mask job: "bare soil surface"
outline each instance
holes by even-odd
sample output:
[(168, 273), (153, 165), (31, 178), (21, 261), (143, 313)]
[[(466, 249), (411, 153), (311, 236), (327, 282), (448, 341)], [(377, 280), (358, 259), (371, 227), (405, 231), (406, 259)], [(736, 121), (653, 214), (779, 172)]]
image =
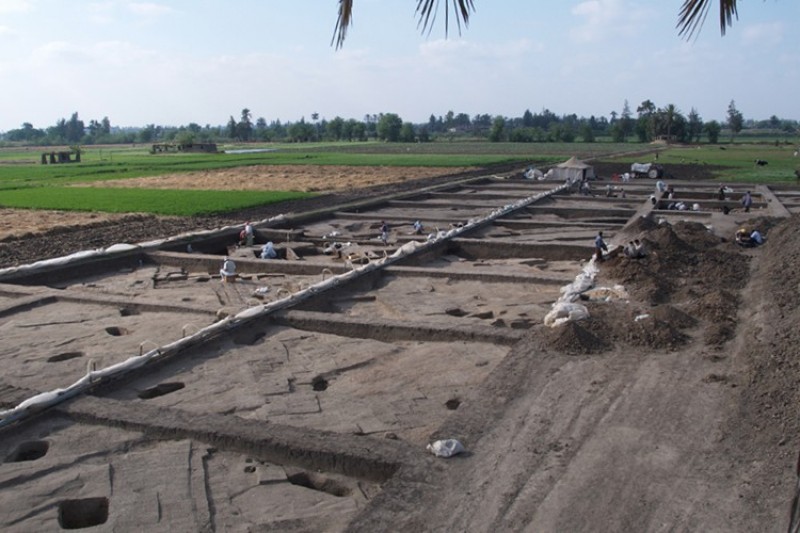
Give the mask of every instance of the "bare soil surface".
[[(469, 453), (442, 463), (442, 468), (411, 484), (399, 478), (388, 482), (371, 507), (350, 525), (351, 530), (484, 531), (648, 531), (653, 530), (786, 531), (800, 434), (800, 361), (797, 356), (800, 339), (800, 215), (784, 220), (759, 220), (768, 242), (760, 248), (744, 249), (692, 222), (658, 225), (643, 219), (633, 231), (651, 253), (641, 261), (615, 257), (600, 264), (599, 285), (623, 284), (631, 299), (586, 302), (592, 318), (554, 329), (535, 326), (490, 375), (473, 398), (464, 398), (460, 407), (436, 433), (439, 438), (460, 438)], [(305, 210), (447, 180), (453, 176), (424, 176), (360, 188), (351, 184), (315, 198), (219, 216), (188, 219), (133, 215), (112, 219), (86, 217), (78, 226), (57, 218), (53, 228), (32, 220), (25, 233), (6, 236), (0, 243), (0, 267), (121, 242), (138, 242), (182, 232), (265, 218), (280, 213)], [(707, 167), (686, 167), (694, 178), (709, 177)]]
[[(783, 221), (761, 220), (769, 238), (763, 247), (747, 250), (708, 232), (702, 224), (685, 222), (669, 225), (642, 224), (637, 233), (651, 250), (645, 259), (613, 258), (601, 263), (598, 285), (624, 284), (631, 299), (586, 301), (592, 318), (552, 329), (535, 327), (488, 378), (476, 399), (465, 398), (460, 409), (433, 438), (460, 438), (469, 454), (449, 461), (444, 472), (431, 477), (429, 490), (397, 484), (387, 491), (385, 505), (361, 518), (354, 529), (365, 530), (378, 524), (399, 530), (456, 531), (786, 531), (794, 485), (800, 420), (799, 305), (800, 216)], [(394, 498), (412, 504), (397, 513), (384, 512)]]
[(90, 186), (105, 187), (135, 187), (165, 189), (236, 190), (284, 190), (329, 193), (376, 186), (403, 183), (408, 181), (441, 176), (445, 174), (461, 174), (475, 169), (467, 168), (402, 167), (274, 165), (258, 165), (229, 169), (170, 174), (159, 176), (97, 182), (93, 182)]

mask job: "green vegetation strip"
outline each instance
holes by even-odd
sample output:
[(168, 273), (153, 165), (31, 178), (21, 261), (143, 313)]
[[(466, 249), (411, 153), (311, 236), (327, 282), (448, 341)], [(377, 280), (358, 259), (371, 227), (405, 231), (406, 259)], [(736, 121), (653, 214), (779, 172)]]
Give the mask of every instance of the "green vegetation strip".
[(262, 191), (224, 191), (121, 188), (38, 187), (1, 191), (0, 196), (0, 207), (20, 208), (121, 213), (148, 213), (160, 215), (191, 216), (221, 213), (289, 200), (313, 197), (313, 193)]

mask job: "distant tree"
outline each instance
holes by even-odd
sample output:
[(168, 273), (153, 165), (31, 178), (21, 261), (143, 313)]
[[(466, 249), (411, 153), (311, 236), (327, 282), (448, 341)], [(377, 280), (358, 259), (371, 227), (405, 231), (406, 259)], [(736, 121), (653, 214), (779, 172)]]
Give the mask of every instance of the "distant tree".
[(451, 110), (450, 110), (445, 114), (444, 121), (444, 125), (446, 130), (453, 128), (455, 124), (454, 125), (455, 113)]
[(85, 135), (85, 127), (83, 122), (78, 117), (78, 113), (76, 112), (72, 114), (70, 119), (66, 124), (65, 134), (64, 138), (67, 143), (79, 143)]
[(434, 114), (431, 114), (428, 120), (428, 128), (429, 128), (431, 132), (433, 132), (437, 131), (437, 120)]
[(347, 138), (359, 141), (366, 141), (368, 138), (366, 124), (363, 122), (356, 121), (355, 119), (351, 119), (347, 121), (347, 126), (350, 131), (350, 137)]
[(582, 125), (581, 134), (583, 141), (587, 143), (591, 143), (595, 142), (595, 138), (593, 129), (589, 123)]
[(399, 142), (415, 142), (416, 136), (413, 124), (409, 122), (404, 122), (401, 127), (399, 134)]
[(330, 139), (338, 141), (343, 138), (343, 133), (345, 122), (343, 118), (337, 116), (326, 124), (326, 134)]
[(106, 115), (101, 121), (101, 133), (104, 135), (110, 135), (111, 131), (111, 124), (109, 119)]
[(721, 129), (720, 123), (715, 120), (705, 123), (703, 129), (707, 136), (709, 144), (715, 144), (718, 142), (719, 136)]
[(638, 106), (637, 111), (639, 117), (637, 123), (636, 128), (640, 141), (644, 142), (651, 141), (655, 138), (656, 132), (656, 107), (654, 103), (647, 99)]
[(426, 143), (431, 141), (429, 133), (427, 127), (424, 126), (419, 129), (419, 131), (417, 135), (417, 140), (421, 143)]
[(673, 104), (668, 104), (663, 110), (663, 114), (667, 138), (670, 139), (672, 138), (673, 126), (675, 122), (677, 117), (680, 113), (676, 106)]
[(458, 113), (453, 120), (453, 126), (460, 128), (464, 130), (468, 130), (471, 126), (471, 119), (467, 113)]
[(477, 135), (487, 135), (492, 125), (492, 117), (488, 114), (478, 114), (473, 117), (472, 122), (473, 131)]
[(251, 120), (252, 115), (250, 110), (248, 108), (244, 108), (241, 112), (241, 117), (239, 122), (236, 126), (236, 133), (235, 137), (246, 142), (252, 139), (253, 126)]
[(400, 132), (403, 124), (402, 119), (396, 114), (392, 113), (388, 113), (382, 115), (378, 122), (376, 129), (377, 135), (379, 139), (389, 142), (397, 142), (400, 136)]
[(612, 125), (610, 130), (613, 142), (620, 143), (625, 142), (625, 136), (623, 127), (620, 120)]
[(489, 135), (489, 141), (494, 142), (499, 142), (504, 140), (505, 136), (505, 118), (501, 116), (496, 116), (493, 120)]
[(309, 142), (315, 138), (315, 128), (313, 125), (306, 123), (303, 116), (300, 121), (289, 125), (287, 130), (290, 142)]
[[(318, 140), (321, 135), (320, 134), (320, 129), (321, 127), (319, 121), (319, 113), (317, 112), (312, 112), (311, 115), (312, 121), (313, 121), (315, 125), (316, 139)], [(322, 127), (324, 128), (324, 124)]]
[(701, 118), (695, 108), (691, 108), (691, 110), (688, 116), (688, 122), (687, 126), (688, 130), (688, 137), (690, 141), (699, 142), (703, 131), (703, 122)]
[(627, 140), (627, 137), (633, 133), (634, 122), (632, 118), (632, 115), (628, 101), (625, 98), (622, 111), (620, 117), (623, 137), (623, 141)]
[(196, 133), (188, 129), (182, 129), (174, 138), (175, 142), (182, 144), (191, 144), (195, 142), (196, 138)]
[(150, 143), (156, 141), (156, 126), (153, 124), (149, 124), (139, 131), (139, 141), (143, 143)]
[(731, 100), (728, 107), (727, 116), (727, 120), (728, 126), (731, 132), (731, 143), (736, 135), (742, 130), (743, 124), (743, 114), (737, 110), (734, 100)]
[(610, 122), (613, 126), (614, 123), (616, 123), (618, 114), (617, 112), (612, 110), (610, 113), (611, 118)]
[(10, 130), (5, 134), (8, 141), (23, 141), (30, 142), (39, 140), (45, 137), (46, 133), (42, 130), (34, 128), (31, 123), (26, 122), (18, 129)]
[(228, 138), (233, 139), (238, 139), (238, 130), (237, 123), (233, 116), (231, 115), (227, 124), (226, 130), (226, 134)]
[(522, 117), (522, 126), (527, 128), (534, 127), (534, 125), (535, 127), (533, 114), (529, 111), (531, 110), (526, 109)]

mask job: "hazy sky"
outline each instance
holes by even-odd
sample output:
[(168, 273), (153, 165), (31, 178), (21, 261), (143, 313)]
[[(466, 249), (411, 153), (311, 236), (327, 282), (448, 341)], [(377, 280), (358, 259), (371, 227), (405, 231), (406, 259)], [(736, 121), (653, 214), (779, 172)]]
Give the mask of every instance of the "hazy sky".
[(724, 38), (718, 33), (716, 0), (700, 36), (689, 42), (678, 37), (675, 25), (681, 0), (475, 0), (476, 11), (461, 36), (451, 23), (449, 40), (444, 38), (443, 10), (430, 36), (420, 35), (412, 0), (355, 0), (354, 22), (342, 51), (330, 46), (338, 8), (337, 0), (182, 0), (166, 1), (0, 0), (0, 131), (18, 128), (25, 121), (43, 129), (77, 111), (83, 122), (108, 116), (114, 126), (225, 124), (231, 115), (238, 119), (243, 108), (250, 109), (254, 119), (294, 121), (317, 112), (321, 118), (363, 118), (365, 114), (394, 112), (405, 121), (420, 122), (447, 112), (515, 116), (548, 108), (556, 114), (608, 116), (628, 101), (632, 112), (646, 98), (660, 107), (673, 103), (685, 114), (694, 106), (704, 120), (724, 119), (731, 99), (746, 118), (765, 119), (772, 115), (800, 120), (800, 0), (739, 0), (739, 20)]

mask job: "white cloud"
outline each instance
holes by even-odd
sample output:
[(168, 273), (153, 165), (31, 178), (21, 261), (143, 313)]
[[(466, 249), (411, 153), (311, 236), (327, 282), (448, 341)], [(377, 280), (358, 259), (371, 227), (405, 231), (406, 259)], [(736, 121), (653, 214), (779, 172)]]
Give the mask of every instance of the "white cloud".
[(569, 30), (570, 37), (576, 42), (580, 43), (595, 42), (611, 38), (618, 39), (627, 36), (634, 38), (641, 35), (646, 35), (648, 21), (654, 17), (652, 8), (643, 6), (623, 0), (585, 0), (571, 9), (571, 13), (578, 19), (579, 24)]
[[(110, 68), (117, 67), (129, 69), (139, 65), (151, 65), (158, 57), (157, 53), (138, 47), (132, 43), (121, 41), (103, 41), (84, 46), (64, 41), (52, 41), (41, 46), (33, 51), (32, 58), (35, 63), (48, 69), (53, 69), (66, 65), (74, 66), (87, 65), (93, 68)], [(91, 71), (83, 73), (88, 76), (92, 76)]]
[(33, 3), (29, 0), (0, 0), (0, 13), (23, 13), (29, 11), (33, 8)]
[(128, 10), (136, 14), (141, 16), (154, 17), (167, 15), (172, 13), (175, 11), (172, 7), (161, 4), (150, 2), (134, 2), (127, 5)]
[(746, 26), (743, 31), (742, 40), (745, 45), (762, 44), (776, 45), (780, 44), (783, 40), (785, 26), (783, 22), (776, 21), (769, 23), (764, 23)]

